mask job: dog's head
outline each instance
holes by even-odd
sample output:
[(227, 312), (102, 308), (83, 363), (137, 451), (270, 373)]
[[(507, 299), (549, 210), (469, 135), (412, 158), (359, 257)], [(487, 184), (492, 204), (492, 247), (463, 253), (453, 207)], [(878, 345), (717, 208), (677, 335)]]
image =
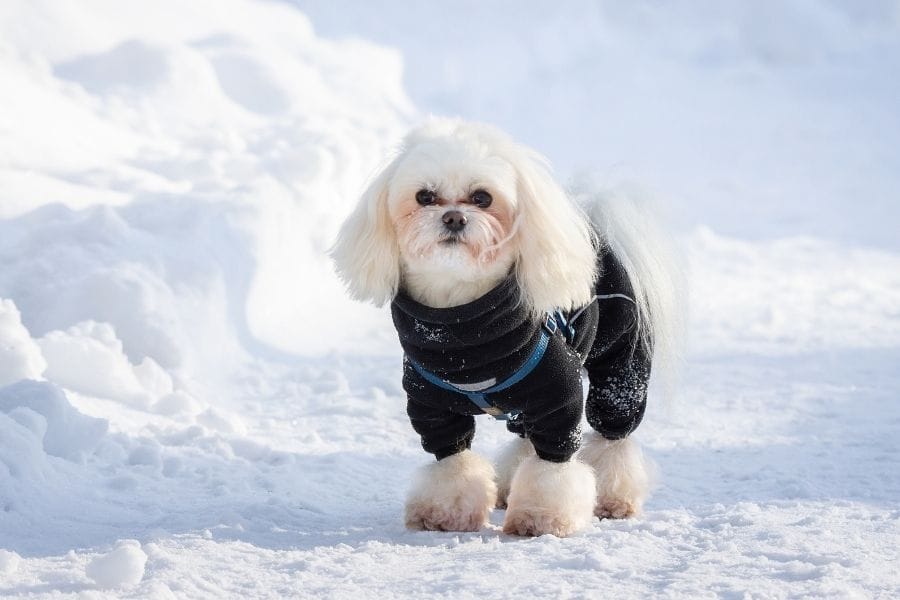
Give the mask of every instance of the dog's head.
[(406, 275), (423, 273), (461, 280), (501, 276), (514, 269), (526, 304), (535, 311), (581, 306), (590, 299), (596, 259), (593, 232), (582, 212), (573, 205), (551, 175), (545, 160), (535, 152), (515, 142), (494, 127), (446, 119), (432, 119), (406, 136), (398, 156), (372, 181), (353, 213), (346, 219), (332, 252), (337, 270), (355, 298), (380, 305), (394, 298)]

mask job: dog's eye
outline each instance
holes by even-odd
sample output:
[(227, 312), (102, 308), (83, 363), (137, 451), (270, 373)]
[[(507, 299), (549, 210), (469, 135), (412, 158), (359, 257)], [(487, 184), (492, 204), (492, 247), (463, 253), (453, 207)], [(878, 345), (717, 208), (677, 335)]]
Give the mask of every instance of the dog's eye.
[(416, 199), (417, 203), (423, 206), (426, 206), (435, 204), (437, 200), (437, 196), (435, 192), (431, 190), (423, 189), (416, 192)]
[(473, 204), (474, 204), (480, 208), (487, 208), (492, 202), (492, 197), (487, 191), (483, 190), (477, 190), (471, 194), (470, 198)]

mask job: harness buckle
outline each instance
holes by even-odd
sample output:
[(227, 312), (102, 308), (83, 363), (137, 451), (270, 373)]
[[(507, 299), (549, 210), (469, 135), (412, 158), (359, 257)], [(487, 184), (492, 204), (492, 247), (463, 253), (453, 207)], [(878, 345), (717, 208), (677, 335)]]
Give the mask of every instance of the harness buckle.
[(496, 418), (500, 418), (502, 416), (506, 416), (507, 413), (500, 409), (495, 406), (491, 405), (492, 406), (482, 407), (483, 412)]
[(548, 312), (546, 316), (544, 324), (544, 328), (551, 336), (555, 334), (559, 327), (556, 319), (554, 315)]

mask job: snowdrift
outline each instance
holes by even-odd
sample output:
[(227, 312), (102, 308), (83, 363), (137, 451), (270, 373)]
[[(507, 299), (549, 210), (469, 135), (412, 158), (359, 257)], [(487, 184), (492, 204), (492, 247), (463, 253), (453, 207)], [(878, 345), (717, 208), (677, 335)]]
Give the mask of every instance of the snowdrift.
[[(197, 2), (187, 8), (177, 1), (127, 8), (116, 2), (92, 2), (79, 7), (24, 1), (6, 2), (0, 12), (0, 116), (0, 450), (0, 545), (24, 553), (56, 552), (115, 540), (119, 528), (126, 534), (159, 522), (162, 508), (197, 516), (189, 502), (168, 502), (177, 487), (203, 495), (223, 483), (230, 460), (243, 460), (249, 477), (259, 476), (257, 464), (290, 464), (289, 456), (247, 436), (247, 425), (234, 407), (260, 386), (259, 363), (274, 372), (296, 369), (298, 361), (348, 347), (361, 356), (384, 350), (392, 339), (381, 314), (347, 300), (325, 254), (340, 221), (369, 175), (416, 114), (401, 87), (401, 60), (395, 52), (363, 42), (329, 42), (316, 37), (304, 15), (284, 5), (236, 0)], [(347, 388), (339, 370), (308, 368), (305, 400)], [(111, 568), (98, 561), (86, 573), (103, 584)], [(75, 517), (90, 524), (64, 535)]]

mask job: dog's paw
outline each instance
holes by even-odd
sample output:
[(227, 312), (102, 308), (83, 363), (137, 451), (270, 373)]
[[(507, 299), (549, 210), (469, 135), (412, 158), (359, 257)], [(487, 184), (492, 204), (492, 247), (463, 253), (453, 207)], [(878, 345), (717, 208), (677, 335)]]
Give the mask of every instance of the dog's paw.
[(580, 530), (584, 526), (583, 519), (574, 520), (564, 515), (538, 510), (512, 510), (508, 511), (503, 527), (503, 532), (510, 535), (529, 536), (537, 536), (549, 534), (559, 537), (566, 537)]
[(598, 501), (594, 511), (596, 516), (602, 519), (624, 519), (633, 517), (638, 515), (640, 511), (640, 507), (633, 502), (625, 499), (607, 498), (600, 498)]
[(578, 531), (590, 524), (594, 503), (595, 482), (591, 468), (574, 460), (564, 463), (555, 463), (542, 460), (536, 456), (530, 456), (523, 460), (513, 479), (508, 500), (509, 505), (503, 527), (504, 533), (527, 536), (537, 536), (547, 534), (565, 537)]
[(453, 531), (468, 532), (479, 531), (488, 521), (489, 511), (488, 507), (477, 507), (466, 510), (426, 503), (414, 503), (407, 505), (405, 519), (406, 527), (413, 530), (442, 531)]
[(593, 468), (596, 478), (596, 505), (593, 513), (600, 518), (622, 519), (634, 517), (640, 514), (651, 487), (652, 464), (644, 457), (639, 445), (631, 437), (613, 441), (605, 439), (599, 434), (595, 432), (590, 435), (579, 453), (581, 459)]
[(405, 524), (409, 529), (439, 531), (477, 531), (487, 524), (489, 515), (497, 500), (497, 489), (494, 479), (494, 470), (489, 462), (468, 449), (457, 454), (428, 465), (421, 470), (409, 493), (405, 510)]

